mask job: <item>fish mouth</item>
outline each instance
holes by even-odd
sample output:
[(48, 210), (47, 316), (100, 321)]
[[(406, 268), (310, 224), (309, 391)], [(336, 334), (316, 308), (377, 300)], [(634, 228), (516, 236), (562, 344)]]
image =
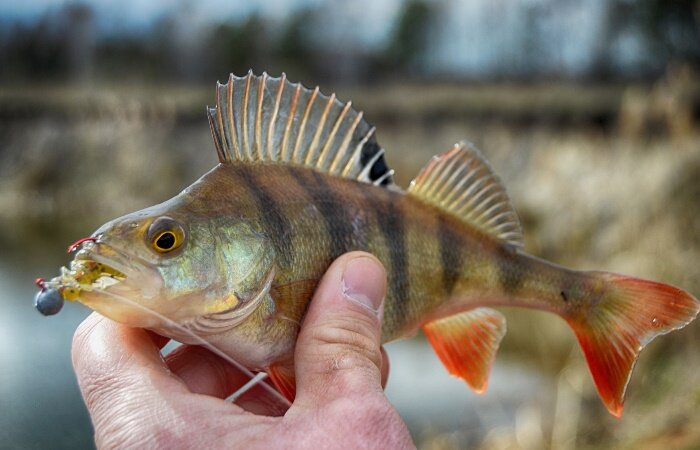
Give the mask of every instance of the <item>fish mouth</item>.
[(162, 284), (162, 279), (157, 269), (149, 262), (125, 252), (112, 245), (98, 241), (88, 241), (83, 244), (68, 267), (62, 267), (60, 275), (44, 283), (45, 287), (57, 289), (65, 300), (77, 301), (107, 317), (122, 323), (133, 326), (150, 326), (154, 320), (145, 318), (143, 313), (135, 305), (159, 295)]
[(88, 256), (86, 253), (78, 254), (68, 267), (61, 267), (60, 275), (44, 283), (43, 287), (58, 289), (65, 300), (79, 300), (83, 293), (108, 289), (108, 288), (124, 281), (128, 278), (127, 274), (128, 270), (116, 261), (97, 255)]
[(70, 264), (69, 275), (74, 283), (83, 291), (103, 290), (122, 282), (127, 279), (126, 270), (118, 270), (119, 264), (96, 254), (92, 259), (74, 259)]

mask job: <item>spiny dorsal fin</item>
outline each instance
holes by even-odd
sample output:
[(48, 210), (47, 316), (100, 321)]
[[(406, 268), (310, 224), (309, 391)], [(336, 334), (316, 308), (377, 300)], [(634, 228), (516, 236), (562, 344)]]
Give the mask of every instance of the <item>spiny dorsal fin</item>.
[(393, 171), (387, 167), (384, 156), (384, 150), (377, 144), (374, 133), (375, 129), (363, 119), (363, 114), (351, 108), (351, 102), (343, 103), (337, 100), (334, 94), (327, 96), (321, 93), (318, 87), (311, 89), (289, 82), (283, 73), (280, 78), (269, 77), (265, 72), (259, 77), (250, 72), (244, 77), (230, 76), (226, 84), (217, 83), (217, 106), (207, 108), (210, 127), (220, 162), (225, 163), (238, 161), (255, 162), (274, 162), (306, 166), (322, 172), (379, 185), (392, 185)]
[(448, 151), (432, 159), (411, 183), (408, 192), (456, 216), (483, 231), (518, 247), (523, 247), (523, 235), (517, 215), (503, 186), (488, 163), (474, 146), (466, 142), (459, 142)]

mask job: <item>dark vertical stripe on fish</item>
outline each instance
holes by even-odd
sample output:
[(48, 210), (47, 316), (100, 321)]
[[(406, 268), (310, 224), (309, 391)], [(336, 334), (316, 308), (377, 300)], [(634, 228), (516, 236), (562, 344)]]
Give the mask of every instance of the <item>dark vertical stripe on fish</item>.
[(499, 244), (496, 255), (499, 277), (499, 281), (505, 292), (509, 294), (515, 294), (520, 288), (524, 281), (524, 275), (516, 260), (515, 248), (508, 244)]
[(264, 187), (253, 175), (250, 170), (231, 164), (231, 168), (243, 182), (255, 199), (259, 207), (260, 212), (279, 260), (280, 265), (286, 268), (291, 267), (293, 263), (293, 252), (291, 235), (292, 231), (291, 226), (288, 220), (283, 214), (270, 193), (267, 192)]
[[(388, 282), (390, 291), (398, 303), (406, 302), (409, 298), (410, 281), (409, 281), (408, 258), (406, 246), (406, 233), (404, 212), (391, 198), (382, 203), (377, 196), (377, 188), (369, 186), (363, 191), (371, 209), (375, 212), (377, 221), (389, 252), (389, 259), (391, 264)], [(382, 192), (383, 195), (389, 195), (389, 192)]]
[(444, 215), (440, 213), (437, 218), (437, 228), (441, 261), (443, 289), (446, 295), (450, 295), (453, 291), (461, 273), (464, 262), (464, 238), (448, 224)]
[(335, 190), (328, 184), (323, 175), (313, 170), (305, 169), (290, 168), (289, 172), (306, 192), (312, 200), (314, 205), (319, 209), (324, 220), (326, 229), (330, 238), (331, 250), (331, 256), (335, 258), (349, 251), (356, 249), (354, 236), (353, 219), (349, 215), (344, 203)]

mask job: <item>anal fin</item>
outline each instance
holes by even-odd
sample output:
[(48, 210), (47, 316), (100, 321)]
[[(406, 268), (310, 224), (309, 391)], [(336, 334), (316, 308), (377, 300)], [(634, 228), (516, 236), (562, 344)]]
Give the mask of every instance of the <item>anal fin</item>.
[(294, 401), (296, 390), (296, 386), (294, 369), (293, 365), (285, 364), (273, 364), (266, 370), (269, 376), (274, 385), (281, 394), (291, 402)]
[(505, 317), (499, 312), (489, 308), (478, 308), (466, 312), (433, 321), (424, 325), (423, 329), (429, 342), (449, 373), (464, 380), (476, 393), (483, 393), (487, 388), (490, 369), (499, 345), (506, 331)]

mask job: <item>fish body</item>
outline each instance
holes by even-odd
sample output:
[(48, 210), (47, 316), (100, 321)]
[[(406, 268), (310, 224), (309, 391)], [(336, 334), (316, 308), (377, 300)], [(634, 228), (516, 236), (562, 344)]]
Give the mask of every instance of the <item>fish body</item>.
[[(205, 339), (251, 369), (268, 371), (279, 390), (292, 399), (294, 395), (293, 354), (295, 339), (314, 289), (333, 260), (348, 251), (361, 250), (374, 254), (387, 269), (388, 285), (382, 324), (383, 343), (411, 335), (422, 329), (449, 372), (464, 379), (475, 391), (486, 389), (489, 369), (505, 329), (505, 318), (491, 307), (514, 306), (550, 311), (566, 319), (577, 335), (602, 398), (611, 413), (620, 415), (626, 384), (639, 351), (653, 337), (684, 326), (697, 315), (700, 303), (689, 294), (667, 285), (609, 273), (573, 271), (523, 253), (521, 228), (504, 188), (478, 150), (463, 142), (431, 161), (405, 191), (395, 185), (372, 128), (348, 105), (285, 80), (250, 74), (217, 87), (217, 106), (207, 110), (220, 164), (170, 201), (108, 222), (83, 243), (70, 268), (46, 285), (118, 321), (154, 330), (166, 336), (190, 343), (182, 327)], [(115, 298), (127, 298), (131, 303), (115, 302)], [(144, 313), (144, 309), (157, 312), (159, 316)]]
[[(249, 164), (227, 165), (221, 164), (174, 200), (182, 206), (168, 205), (169, 215), (186, 218), (191, 226), (201, 226), (217, 238), (220, 246), (233, 248), (218, 251), (225, 255), (225, 267), (235, 267), (240, 261), (240, 251), (263, 252), (275, 256), (259, 260), (254, 272), (262, 274), (275, 270), (271, 290), (282, 297), (275, 303), (285, 303), (287, 318), (299, 323), (310, 298), (294, 299), (292, 293), (283, 292), (286, 287), (310, 294), (332, 261), (346, 252), (360, 250), (372, 253), (385, 265), (389, 280), (383, 324), (383, 342), (413, 334), (427, 321), (479, 306), (498, 305), (526, 306), (562, 312), (567, 306), (559, 293), (585, 282), (586, 276), (531, 257), (510, 244), (505, 243), (458, 220), (441, 210), (405, 193), (341, 178), (319, 174), (310, 169), (278, 165)], [(251, 235), (261, 236), (262, 242), (251, 237), (254, 248), (240, 248), (240, 234), (230, 237), (230, 229), (240, 228), (242, 224)], [(205, 265), (192, 268), (192, 272), (217, 272), (221, 264), (214, 260), (207, 271)], [(275, 324), (260, 333), (260, 339), (278, 340), (273, 331), (280, 324)]]

